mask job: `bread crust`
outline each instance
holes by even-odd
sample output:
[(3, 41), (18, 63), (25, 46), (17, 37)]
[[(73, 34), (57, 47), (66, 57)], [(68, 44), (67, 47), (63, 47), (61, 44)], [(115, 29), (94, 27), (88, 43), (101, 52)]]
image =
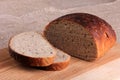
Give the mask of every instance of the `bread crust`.
[(13, 37), (11, 37), (8, 44), (8, 47), (11, 58), (12, 57), (17, 61), (27, 66), (40, 67), (48, 66), (52, 64), (54, 61), (56, 54), (56, 50), (54, 48), (53, 46), (54, 52), (55, 54), (53, 56), (47, 57), (36, 57), (38, 58), (31, 57), (24, 55), (21, 54), (12, 49), (10, 44), (11, 40)]
[(114, 31), (111, 26), (112, 25), (110, 25), (104, 20), (94, 15), (93, 15), (86, 13), (71, 13), (73, 14), (68, 14), (64, 16), (58, 18), (49, 23), (46, 27), (44, 31), (44, 35), (45, 33), (45, 32), (50, 26), (48, 25), (50, 25), (56, 21), (59, 21), (64, 20), (73, 22), (78, 24), (82, 26), (91, 34), (93, 38), (95, 43), (96, 43), (97, 51), (96, 58), (95, 58), (91, 60), (90, 58), (90, 62), (91, 61), (97, 60), (95, 59), (98, 58), (102, 56), (115, 44), (116, 40), (116, 35)]

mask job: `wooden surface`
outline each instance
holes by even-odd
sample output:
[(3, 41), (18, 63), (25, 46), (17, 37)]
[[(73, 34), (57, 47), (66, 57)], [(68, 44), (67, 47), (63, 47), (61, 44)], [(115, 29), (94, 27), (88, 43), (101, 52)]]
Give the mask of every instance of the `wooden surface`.
[[(120, 15), (120, 0), (51, 0), (19, 0), (19, 3), (18, 0), (0, 0), (0, 80), (120, 80), (120, 68), (119, 70), (120, 64)], [(87, 62), (79, 59), (73, 58), (72, 59), (70, 63), (70, 66), (64, 70), (60, 71), (47, 71), (39, 69), (32, 68), (26, 67), (21, 65), (10, 57), (7, 50), (7, 46), (9, 38), (14, 35), (21, 32), (28, 31), (36, 31), (41, 32), (43, 31), (45, 26), (51, 21), (56, 18), (69, 13), (74, 13), (77, 12), (81, 12), (90, 13), (98, 16), (104, 19), (110, 24), (111, 24), (116, 33), (117, 37), (117, 43), (105, 56), (98, 60), (94, 62)]]
[[(32, 68), (24, 66), (23, 66), (14, 60), (10, 57), (7, 49), (1, 49), (0, 52), (0, 57), (1, 55), (0, 62), (0, 80), (71, 80), (95, 80), (102, 77), (103, 79), (100, 80), (105, 80), (107, 78), (110, 80), (109, 75), (110, 77), (112, 72), (109, 71), (112, 71), (108, 69), (112, 68), (114, 70), (113, 75), (114, 77), (114, 74), (119, 73), (120, 73), (118, 69), (119, 69), (120, 65), (120, 59), (119, 62), (116, 60), (120, 58), (120, 44), (116, 44), (112, 49), (105, 54), (105, 56), (98, 60), (93, 62), (88, 62), (75, 58), (72, 57), (70, 64), (67, 68), (61, 71), (51, 71), (43, 70), (39, 68)], [(98, 72), (98, 70), (103, 70), (105, 72), (107, 71), (109, 73), (102, 73), (104, 75), (97, 75), (101, 73), (101, 72)], [(96, 69), (102, 66), (104, 68), (98, 69)], [(114, 66), (115, 62), (118, 65)], [(106, 65), (110, 65), (108, 66), (106, 68)], [(96, 76), (95, 77), (95, 78), (92, 77)], [(118, 75), (120, 74), (116, 74)]]

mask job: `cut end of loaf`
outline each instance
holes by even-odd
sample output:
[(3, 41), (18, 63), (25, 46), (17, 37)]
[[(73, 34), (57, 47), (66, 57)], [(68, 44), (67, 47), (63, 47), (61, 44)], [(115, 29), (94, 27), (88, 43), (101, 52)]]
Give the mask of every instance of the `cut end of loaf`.
[(45, 35), (49, 42), (54, 46), (73, 56), (76, 57), (86, 60), (90, 61), (94, 60), (97, 56), (97, 52), (96, 45), (93, 38), (89, 32), (85, 29), (84, 28), (83, 26), (76, 23), (70, 22), (72, 21), (62, 20), (58, 21), (60, 20), (56, 21), (53, 21), (55, 22), (49, 24), (44, 32)]
[(47, 66), (52, 64), (54, 60), (55, 54), (56, 56), (56, 52), (55, 50), (41, 35), (36, 32), (23, 32), (25, 33), (21, 33), (11, 38), (10, 42), (9, 43), (9, 50), (12, 57), (16, 60), (26, 65), (33, 66)]

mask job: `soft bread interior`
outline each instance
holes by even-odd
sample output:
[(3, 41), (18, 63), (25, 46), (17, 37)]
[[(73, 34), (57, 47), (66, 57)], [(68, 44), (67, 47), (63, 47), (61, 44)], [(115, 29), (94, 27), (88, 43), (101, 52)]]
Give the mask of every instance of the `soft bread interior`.
[(49, 24), (44, 32), (45, 35), (49, 42), (55, 46), (56, 47), (60, 49), (73, 56), (83, 59), (87, 60), (94, 59), (97, 57), (97, 48), (94, 40), (92, 36), (89, 31), (88, 31), (82, 26), (74, 22), (65, 20), (57, 20)]
[(70, 58), (70, 56), (62, 51), (58, 49), (57, 50), (56, 56), (54, 62), (55, 63), (68, 61)]
[(52, 56), (56, 53), (55, 52), (52, 46), (44, 39), (43, 38), (41, 35), (35, 32), (25, 32), (20, 34), (19, 34), (13, 37), (10, 41), (10, 48), (16, 52), (23, 55), (33, 57), (47, 57)]

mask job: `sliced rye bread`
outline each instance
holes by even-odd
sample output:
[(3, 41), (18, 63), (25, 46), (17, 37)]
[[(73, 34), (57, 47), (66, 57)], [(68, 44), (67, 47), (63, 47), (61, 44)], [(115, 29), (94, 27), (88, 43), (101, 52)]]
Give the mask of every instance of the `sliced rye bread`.
[(71, 55), (72, 56), (85, 60), (90, 61), (96, 60), (98, 58), (102, 56), (115, 44), (116, 40), (116, 35), (114, 31), (110, 25), (104, 20), (96, 16), (86, 13), (74, 13), (72, 14), (68, 14), (59, 18), (56, 19), (49, 23), (46, 27), (43, 33), (44, 35), (51, 44), (55, 47)]
[(70, 55), (69, 55), (58, 49), (57, 50), (56, 48), (57, 52), (54, 62), (49, 66), (45, 68), (51, 70), (61, 70), (65, 68), (69, 65), (70, 61), (70, 57), (71, 59)]
[(30, 66), (37, 66), (35, 67), (43, 66), (47, 66), (51, 65), (54, 61), (56, 54), (56, 50), (50, 45), (48, 41), (43, 38), (39, 33), (35, 32), (23, 32), (25, 33), (21, 33), (11, 38), (9, 42), (9, 46), (8, 44), (10, 54), (14, 59), (25, 65)]

